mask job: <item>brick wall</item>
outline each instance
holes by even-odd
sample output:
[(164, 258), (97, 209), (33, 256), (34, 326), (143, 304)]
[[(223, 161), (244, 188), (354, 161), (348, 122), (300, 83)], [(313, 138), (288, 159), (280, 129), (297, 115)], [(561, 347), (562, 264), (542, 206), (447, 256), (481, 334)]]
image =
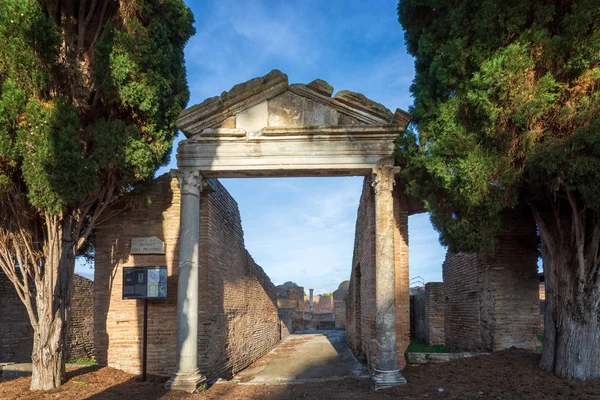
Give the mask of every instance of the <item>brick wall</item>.
[(94, 302), (94, 282), (79, 275), (74, 275), (71, 305), (71, 311), (70, 324), (67, 333), (67, 342), (66, 361), (91, 357), (94, 353), (93, 311), (94, 307), (93, 300)]
[[(95, 322), (98, 362), (133, 373), (141, 372), (141, 346), (143, 302), (138, 300), (122, 300), (122, 266), (166, 265), (168, 270), (168, 295), (166, 300), (151, 301), (149, 305), (148, 340), (148, 373), (166, 376), (174, 371), (175, 361), (177, 318), (176, 308), (178, 263), (179, 207), (180, 197), (176, 179), (164, 174), (155, 181), (149, 195), (152, 205), (124, 212), (98, 228), (95, 275)], [(204, 189), (201, 196), (200, 238), (199, 329), (199, 368), (207, 375), (227, 378), (268, 352), (279, 340), (281, 334), (276, 305), (275, 287), (245, 249), (241, 221), (237, 204), (218, 181), (213, 181), (214, 189)], [(165, 242), (166, 255), (129, 255), (130, 242), (133, 236), (156, 236)]]
[(497, 351), (513, 346), (534, 349), (538, 346), (536, 335), (539, 330), (539, 317), (537, 259), (535, 224), (527, 215), (516, 213), (506, 215), (505, 220), (508, 231), (499, 237), (496, 250), (493, 255), (457, 254), (448, 253), (443, 266), (445, 309), (445, 345), (451, 351)]
[[(333, 296), (329, 296), (313, 295), (313, 313), (318, 314), (329, 313), (333, 313), (334, 308), (333, 303)], [(308, 312), (310, 311), (310, 296), (304, 296), (304, 304), (303, 311)]]
[[(354, 352), (364, 356), (370, 368), (375, 360), (375, 343), (376, 337), (375, 322), (375, 202), (371, 177), (365, 177), (357, 215), (352, 269), (347, 301), (347, 322), (346, 331), (347, 342)], [(406, 363), (404, 353), (410, 341), (410, 312), (408, 268), (408, 212), (402, 209), (400, 201), (401, 186), (397, 184), (394, 193), (394, 212), (395, 228), (394, 233), (395, 261), (396, 309), (396, 341), (399, 367), (404, 367)]]
[[(13, 285), (3, 272), (0, 272), (0, 362), (31, 362), (31, 354), (33, 343), (33, 332), (27, 312)], [(92, 324), (93, 312), (93, 282), (79, 275), (74, 275), (73, 290), (71, 305), (71, 320), (67, 332), (67, 339), (66, 360), (68, 361), (78, 358), (89, 357), (93, 355), (93, 328)]]
[(333, 294), (334, 305), (335, 327), (337, 329), (345, 329), (346, 327), (347, 303), (349, 281), (344, 281)]
[(27, 312), (15, 289), (13, 284), (4, 273), (0, 270), (0, 362), (31, 362), (31, 354), (33, 343), (33, 333)]
[(426, 342), (428, 346), (432, 346), (440, 344), (444, 344), (444, 291), (443, 293), (444, 284), (440, 282), (431, 282), (426, 284), (425, 285), (425, 314), (426, 336)]

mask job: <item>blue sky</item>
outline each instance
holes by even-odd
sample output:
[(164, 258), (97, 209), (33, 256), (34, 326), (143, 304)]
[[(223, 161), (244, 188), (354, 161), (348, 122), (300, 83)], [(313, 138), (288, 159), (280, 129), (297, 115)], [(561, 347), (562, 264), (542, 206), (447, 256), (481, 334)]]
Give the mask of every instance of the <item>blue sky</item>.
[[(407, 110), (413, 101), (408, 90), (414, 76), (413, 59), (406, 54), (401, 26), (397, 21), (395, 0), (357, 1), (341, 0), (254, 1), (224, 0), (186, 1), (195, 14), (197, 32), (186, 47), (186, 61), (191, 98), (188, 107), (229, 89), (236, 84), (277, 69), (287, 74), (291, 83), (307, 83), (317, 78), (325, 79), (337, 91), (345, 89), (359, 92), (391, 109), (401, 108)], [(223, 179), (223, 183), (239, 204), (247, 248), (276, 285), (291, 280), (306, 288), (314, 288), (317, 293), (334, 291), (340, 282), (350, 277), (357, 208), (362, 186), (362, 177), (339, 178)], [(410, 253), (410, 277), (421, 276), (426, 281), (441, 281), (441, 266), (445, 254), (431, 225), (427, 213), (409, 218)], [(158, 175), (176, 167), (173, 153), (171, 165), (159, 169)], [(90, 275), (90, 267), (78, 266), (77, 271)]]

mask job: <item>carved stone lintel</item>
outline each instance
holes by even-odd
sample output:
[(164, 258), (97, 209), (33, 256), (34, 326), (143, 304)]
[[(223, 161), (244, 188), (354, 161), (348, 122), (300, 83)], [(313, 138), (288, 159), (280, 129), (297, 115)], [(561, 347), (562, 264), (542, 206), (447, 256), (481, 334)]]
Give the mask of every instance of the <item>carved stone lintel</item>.
[(176, 169), (171, 170), (171, 175), (176, 177), (179, 183), (179, 187), (182, 195), (186, 195), (187, 194), (197, 196), (199, 197), (202, 191), (203, 187), (204, 179), (202, 175), (199, 170), (194, 169), (190, 169), (184, 168), (185, 169), (174, 170)]
[(395, 179), (396, 175), (400, 173), (400, 167), (393, 166), (393, 159), (389, 158), (381, 159), (373, 169), (373, 176), (372, 185), (374, 188), (376, 194), (385, 191), (392, 192), (395, 184)]

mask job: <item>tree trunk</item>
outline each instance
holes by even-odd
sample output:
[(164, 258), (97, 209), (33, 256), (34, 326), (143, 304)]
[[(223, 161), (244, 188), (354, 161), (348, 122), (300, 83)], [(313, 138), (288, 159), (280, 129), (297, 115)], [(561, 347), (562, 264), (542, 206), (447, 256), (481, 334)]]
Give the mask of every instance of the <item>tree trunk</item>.
[(57, 317), (54, 321), (40, 321), (39, 328), (34, 334), (34, 340), (32, 354), (32, 377), (30, 389), (35, 390), (46, 390), (55, 388), (59, 386), (64, 382), (66, 377), (65, 368), (65, 342), (64, 338), (66, 330), (64, 327), (64, 321)]
[(598, 313), (590, 310), (588, 314), (585, 322), (579, 320), (574, 318), (570, 310), (558, 309), (557, 315), (559, 320), (557, 332), (555, 352), (556, 352), (554, 371), (556, 375), (569, 379), (578, 379), (585, 380), (600, 377), (600, 327), (598, 323)]
[(65, 362), (67, 328), (69, 321), (72, 281), (74, 272), (76, 249), (76, 242), (71, 231), (71, 225), (68, 220), (63, 226), (57, 222), (48, 228), (48, 239), (45, 254), (43, 278), (36, 282), (36, 307), (38, 323), (34, 333), (34, 340), (32, 354), (32, 377), (30, 389), (35, 390), (46, 390), (56, 388), (66, 381)]
[(544, 335), (544, 348), (539, 367), (564, 378), (585, 380), (600, 377), (600, 329), (598, 308), (595, 295), (593, 290), (582, 293), (581, 298), (575, 299), (577, 293), (581, 293), (576, 286), (576, 280), (572, 278), (571, 272), (576, 269), (577, 263), (575, 253), (566, 242), (567, 248), (556, 250), (550, 262), (544, 261), (544, 270), (546, 286), (546, 301)]

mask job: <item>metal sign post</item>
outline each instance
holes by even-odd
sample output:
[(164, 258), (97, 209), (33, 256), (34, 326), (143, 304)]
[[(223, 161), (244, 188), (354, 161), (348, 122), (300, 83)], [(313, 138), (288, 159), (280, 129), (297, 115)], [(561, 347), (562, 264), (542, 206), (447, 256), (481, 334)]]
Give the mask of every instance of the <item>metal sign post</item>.
[(123, 267), (123, 290), (122, 299), (139, 299), (144, 300), (143, 330), (142, 337), (142, 381), (146, 381), (147, 362), (148, 304), (148, 299), (165, 299), (167, 294), (167, 266), (151, 266), (147, 267)]

